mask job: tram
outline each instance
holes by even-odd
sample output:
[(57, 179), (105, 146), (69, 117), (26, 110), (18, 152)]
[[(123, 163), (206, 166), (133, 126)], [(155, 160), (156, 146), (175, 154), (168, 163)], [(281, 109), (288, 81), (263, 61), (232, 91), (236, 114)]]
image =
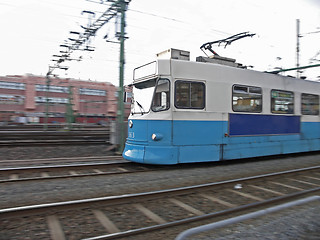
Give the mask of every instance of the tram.
[(134, 69), (133, 94), (131, 113), (128, 120), (128, 135), (123, 153), (124, 158), (131, 161), (148, 164), (175, 164), (197, 162), (205, 162), (302, 152), (320, 151), (320, 124), (319, 105), (320, 83), (313, 81), (247, 69), (233, 59), (217, 56), (211, 57), (198, 57), (196, 61), (190, 61), (190, 52), (176, 49), (170, 49), (157, 55), (157, 60)]

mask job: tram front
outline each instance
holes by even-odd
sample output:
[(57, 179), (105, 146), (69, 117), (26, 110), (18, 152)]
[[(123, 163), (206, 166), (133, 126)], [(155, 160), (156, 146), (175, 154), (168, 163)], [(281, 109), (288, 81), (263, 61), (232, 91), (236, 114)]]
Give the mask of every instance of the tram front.
[(128, 121), (128, 137), (126, 141), (123, 157), (128, 160), (141, 163), (154, 164), (177, 164), (177, 149), (172, 146), (172, 122), (171, 93), (170, 60), (158, 60), (158, 61), (147, 64), (137, 68), (134, 71), (133, 92), (132, 96), (131, 111)]

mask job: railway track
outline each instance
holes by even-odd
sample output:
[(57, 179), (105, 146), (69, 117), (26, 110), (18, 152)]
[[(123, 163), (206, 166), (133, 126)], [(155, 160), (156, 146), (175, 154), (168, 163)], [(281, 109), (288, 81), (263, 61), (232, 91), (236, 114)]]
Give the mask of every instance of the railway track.
[(166, 167), (150, 166), (144, 166), (139, 164), (133, 163), (123, 159), (119, 156), (112, 156), (114, 157), (109, 157), (107, 161), (101, 162), (84, 163), (70, 164), (38, 166), (17, 167), (5, 168), (0, 169), (0, 183), (24, 182), (29, 181), (38, 181), (58, 179), (68, 178), (91, 177), (105, 175), (125, 174), (158, 170)]
[(46, 146), (51, 145), (84, 144), (104, 144), (109, 143), (109, 139), (110, 131), (106, 129), (100, 130), (82, 130), (60, 131), (0, 131), (0, 147), (5, 147), (28, 146)]
[[(142, 240), (142, 234), (149, 234), (147, 238), (154, 239), (173, 238), (181, 231), (181, 227), (185, 227), (189, 224), (201, 224), (208, 220), (212, 221), (218, 217), (222, 218), (227, 215), (235, 214), (289, 201), (310, 194), (320, 192), (320, 166), (299, 169), (212, 183), (158, 191), (97, 198), (20, 207), (3, 209), (0, 210), (0, 222), (3, 227), (0, 231), (1, 235), (8, 239), (23, 239), (27, 238), (34, 239), (125, 239), (135, 236)], [(165, 230), (167, 235), (156, 235), (160, 230)], [(175, 232), (174, 228), (180, 226), (179, 232)]]
[[(89, 156), (91, 157), (85, 156), (87, 157), (66, 157), (58, 158), (28, 159), (18, 159), (12, 160), (14, 159), (6, 160), (0, 160), (0, 168), (11, 167), (15, 166), (19, 167), (28, 166), (32, 166), (36, 165), (36, 166), (49, 164), (57, 164), (74, 163), (78, 163), (83, 162), (87, 163), (92, 162), (100, 162), (114, 160), (118, 160), (123, 159), (122, 157), (118, 156)], [(110, 149), (111, 150), (115, 148), (115, 146), (111, 146)]]
[(14, 140), (10, 141), (0, 141), (0, 147), (25, 147), (44, 146), (49, 146), (68, 145), (73, 145), (100, 144), (109, 144), (109, 141), (101, 140), (53, 140), (43, 140), (39, 141), (29, 140), (24, 141), (20, 140)]
[(70, 131), (0, 131), (1, 134), (0, 139), (3, 140), (16, 140), (25, 139), (30, 140), (37, 139), (41, 140), (48, 139), (60, 139), (61, 137), (73, 139), (74, 138), (87, 138), (91, 137), (98, 138), (104, 138), (109, 135), (109, 131), (105, 130), (104, 131), (100, 130), (90, 130), (92, 131), (84, 130), (72, 130)]
[[(0, 125), (0, 131), (41, 131), (45, 129), (46, 127), (47, 131), (58, 131), (67, 128), (68, 126), (64, 124), (26, 124), (28, 125), (22, 124), (24, 125)], [(110, 127), (109, 125), (102, 126), (100, 125), (93, 125), (75, 124), (71, 124), (72, 128), (72, 130), (105, 130), (109, 131)]]

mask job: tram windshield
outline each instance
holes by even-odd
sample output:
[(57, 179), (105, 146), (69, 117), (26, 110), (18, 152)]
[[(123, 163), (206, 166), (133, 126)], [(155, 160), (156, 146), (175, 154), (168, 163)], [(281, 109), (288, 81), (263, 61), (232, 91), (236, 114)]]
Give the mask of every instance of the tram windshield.
[(131, 110), (131, 114), (143, 114), (149, 112), (151, 107), (152, 111), (156, 112), (165, 110), (169, 109), (169, 101), (170, 97), (169, 92), (170, 88), (170, 84), (169, 80), (165, 79), (159, 79), (157, 82), (157, 79), (153, 79), (139, 83), (133, 85), (133, 94)]
[(141, 82), (133, 85), (133, 93), (132, 98), (131, 113), (134, 114), (143, 114), (149, 112), (151, 106), (152, 98), (154, 91), (156, 83), (156, 79), (152, 79), (150, 80)]

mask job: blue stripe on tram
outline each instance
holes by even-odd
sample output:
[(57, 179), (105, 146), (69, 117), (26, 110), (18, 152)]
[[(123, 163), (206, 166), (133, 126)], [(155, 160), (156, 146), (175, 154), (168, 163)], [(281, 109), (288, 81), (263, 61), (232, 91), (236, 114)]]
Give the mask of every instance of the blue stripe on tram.
[(229, 114), (229, 136), (260, 135), (288, 134), (300, 134), (300, 116), (292, 116), (274, 115), (270, 115), (240, 114)]

